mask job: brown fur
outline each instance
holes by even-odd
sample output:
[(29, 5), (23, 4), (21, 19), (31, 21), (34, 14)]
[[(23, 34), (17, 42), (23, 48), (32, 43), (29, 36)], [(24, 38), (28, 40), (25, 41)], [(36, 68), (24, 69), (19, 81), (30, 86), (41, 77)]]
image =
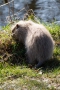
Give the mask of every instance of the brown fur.
[(32, 65), (35, 65), (37, 63), (35, 63), (37, 60), (38, 64), (36, 66), (36, 68), (40, 67), (45, 61), (50, 59), (52, 57), (54, 44), (53, 37), (52, 39), (51, 35), (47, 29), (41, 24), (37, 24), (29, 20), (30, 21), (20, 21), (13, 27), (12, 32), (12, 36), (16, 39), (14, 40), (18, 40), (18, 41), (23, 43), (25, 45), (26, 51), (28, 58), (28, 63)]

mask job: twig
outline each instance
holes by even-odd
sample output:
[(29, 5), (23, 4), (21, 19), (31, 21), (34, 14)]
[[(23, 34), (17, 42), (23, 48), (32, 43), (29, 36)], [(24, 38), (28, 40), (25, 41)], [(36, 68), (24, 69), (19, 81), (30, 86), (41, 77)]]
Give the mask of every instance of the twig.
[(15, 0), (11, 0), (11, 1), (5, 4), (1, 5), (0, 6), (1, 7), (9, 4)]

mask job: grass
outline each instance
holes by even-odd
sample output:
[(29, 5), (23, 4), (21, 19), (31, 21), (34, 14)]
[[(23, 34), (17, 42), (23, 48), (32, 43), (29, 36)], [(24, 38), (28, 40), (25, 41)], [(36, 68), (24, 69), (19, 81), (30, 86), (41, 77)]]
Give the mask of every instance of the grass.
[(14, 89), (19, 90), (34, 90), (32, 89), (37, 90), (59, 90), (60, 80), (60, 26), (53, 23), (51, 24), (44, 24), (45, 26), (50, 32), (55, 41), (55, 46), (54, 50), (53, 57), (50, 61), (48, 61), (38, 69), (36, 71), (34, 68), (30, 68), (26, 65), (25, 60), (26, 60), (25, 57), (25, 49), (23, 45), (15, 42), (12, 38), (11, 35), (10, 25), (6, 25), (8, 26), (4, 27), (2, 31), (0, 31), (0, 90), (16, 90)]
[[(0, 63), (0, 75), (1, 79), (5, 80), (3, 79), (5, 78), (6, 80), (6, 76), (8, 80), (9, 76), (12, 78), (16, 78), (26, 76), (32, 77), (31, 76), (30, 74), (32, 74), (32, 76), (36, 76), (36, 72), (35, 74), (34, 71), (28, 68), (25, 67), (27, 66), (19, 66), (13, 65), (15, 66), (11, 66), (7, 63), (2, 64), (4, 63)], [(29, 73), (28, 71), (29, 69)]]

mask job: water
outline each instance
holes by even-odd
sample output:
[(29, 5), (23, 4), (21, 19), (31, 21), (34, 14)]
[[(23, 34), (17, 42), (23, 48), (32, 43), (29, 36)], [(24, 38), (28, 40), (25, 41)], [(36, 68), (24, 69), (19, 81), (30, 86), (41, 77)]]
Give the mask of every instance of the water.
[[(12, 19), (23, 19), (23, 17), (26, 12), (26, 10), (31, 9), (33, 9), (35, 14), (38, 18), (40, 18), (41, 21), (48, 22), (52, 22), (54, 20), (58, 22), (60, 22), (60, 0), (14, 0), (14, 4), (13, 2), (8, 5), (1, 6), (0, 9), (0, 26), (3, 26), (7, 24), (10, 18), (6, 16), (13, 15), (16, 13), (17, 13), (15, 16), (16, 17)], [(0, 0), (0, 5), (2, 5), (4, 3), (3, 0)], [(26, 8), (24, 10), (20, 11), (22, 8)], [(10, 8), (10, 13), (9, 10), (9, 6)], [(21, 11), (19, 13), (16, 12)], [(12, 0), (8, 0), (10, 1)]]

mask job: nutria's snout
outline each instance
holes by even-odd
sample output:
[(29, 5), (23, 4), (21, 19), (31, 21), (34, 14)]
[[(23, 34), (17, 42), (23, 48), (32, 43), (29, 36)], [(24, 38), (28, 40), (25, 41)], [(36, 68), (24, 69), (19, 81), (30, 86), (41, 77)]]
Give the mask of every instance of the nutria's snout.
[(11, 34), (11, 35), (14, 41), (15, 40), (16, 42), (20, 42), (19, 41), (16, 37), (15, 34)]
[(14, 32), (12, 35), (11, 33), (11, 36), (14, 40), (16, 38)]
[(14, 34), (11, 34), (12, 37), (14, 37)]

